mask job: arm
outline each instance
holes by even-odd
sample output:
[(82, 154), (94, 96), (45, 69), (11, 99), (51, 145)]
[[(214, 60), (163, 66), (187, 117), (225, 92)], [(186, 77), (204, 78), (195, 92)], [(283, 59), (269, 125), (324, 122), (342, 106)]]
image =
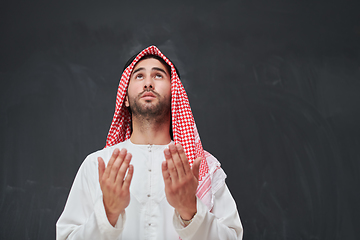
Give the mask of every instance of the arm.
[[(165, 192), (169, 204), (175, 208), (174, 226), (182, 240), (189, 239), (208, 239), (242, 239), (242, 227), (235, 203), (225, 184), (215, 194), (214, 205), (212, 211), (209, 211), (207, 207), (196, 197), (196, 190), (198, 183), (198, 175), (201, 159), (196, 159), (191, 169), (190, 167), (187, 158), (181, 145), (176, 145), (170, 144), (168, 149), (164, 151), (166, 161), (162, 164), (162, 169), (165, 186)], [(183, 222), (192, 218), (190, 225), (183, 224)]]
[[(100, 189), (99, 182), (100, 178), (97, 177), (97, 172), (101, 173), (105, 176), (104, 163), (102, 159), (98, 159), (98, 165), (95, 157), (90, 155), (81, 166), (76, 176), (67, 201), (65, 208), (56, 225), (56, 240), (74, 239), (79, 240), (84, 239), (118, 239), (122, 232), (125, 219), (125, 211), (121, 211), (121, 213), (116, 220), (115, 224), (111, 224), (106, 209), (105, 204), (106, 198)], [(116, 152), (114, 152), (107, 166), (111, 166), (110, 162)], [(112, 161), (115, 162), (116, 158)], [(129, 180), (131, 181), (131, 176)]]
[(173, 222), (175, 228), (182, 240), (199, 240), (203, 239), (210, 240), (214, 239), (231, 240), (241, 240), (243, 236), (243, 230), (234, 199), (232, 197), (225, 183), (215, 194), (214, 205), (211, 211), (209, 211), (206, 205), (202, 203), (200, 199), (197, 199), (197, 213), (194, 217), (189, 225), (185, 227), (175, 211)]

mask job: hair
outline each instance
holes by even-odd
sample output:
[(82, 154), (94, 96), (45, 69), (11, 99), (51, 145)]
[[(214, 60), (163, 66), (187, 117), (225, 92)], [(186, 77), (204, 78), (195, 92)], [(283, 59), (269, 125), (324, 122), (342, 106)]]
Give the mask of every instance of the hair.
[[(146, 59), (153, 58), (159, 61), (166, 66), (171, 78), (171, 69), (170, 65), (167, 64), (164, 59), (157, 55), (148, 54), (148, 55), (143, 56), (137, 63), (141, 61), (142, 60)], [(134, 55), (125, 63), (123, 71), (132, 63), (138, 54), (138, 53)], [(174, 64), (173, 64), (175, 68), (177, 74), (180, 79), (180, 74), (178, 70)], [(168, 59), (171, 61), (169, 58)]]

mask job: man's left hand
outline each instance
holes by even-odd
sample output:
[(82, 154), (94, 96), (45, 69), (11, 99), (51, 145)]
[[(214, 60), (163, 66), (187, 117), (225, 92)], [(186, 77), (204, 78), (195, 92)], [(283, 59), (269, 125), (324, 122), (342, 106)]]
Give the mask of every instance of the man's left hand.
[(180, 215), (183, 220), (189, 220), (195, 215), (197, 211), (196, 204), (196, 192), (198, 184), (199, 167), (201, 162), (201, 157), (197, 158), (194, 162), (191, 169), (183, 148), (180, 144), (170, 144), (168, 149), (164, 149), (165, 160), (162, 164), (162, 172), (165, 184), (165, 193), (168, 201), (171, 206), (175, 208)]

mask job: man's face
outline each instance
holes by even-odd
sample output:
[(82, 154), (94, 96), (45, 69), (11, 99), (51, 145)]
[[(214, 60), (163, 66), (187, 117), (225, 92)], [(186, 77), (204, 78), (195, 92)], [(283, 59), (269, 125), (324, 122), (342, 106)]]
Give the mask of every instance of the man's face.
[(125, 106), (130, 108), (133, 115), (136, 116), (151, 117), (160, 116), (170, 112), (171, 98), (171, 87), (170, 74), (168, 71), (166, 66), (158, 60), (153, 58), (147, 58), (149, 59), (140, 60), (136, 65), (131, 75), (127, 95), (125, 101)]

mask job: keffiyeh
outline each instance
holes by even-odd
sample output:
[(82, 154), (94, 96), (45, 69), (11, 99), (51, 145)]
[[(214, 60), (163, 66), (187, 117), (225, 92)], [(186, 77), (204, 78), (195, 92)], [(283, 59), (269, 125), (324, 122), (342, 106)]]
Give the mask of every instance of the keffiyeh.
[(150, 46), (139, 53), (128, 67), (124, 71), (121, 77), (117, 93), (115, 112), (107, 138), (105, 147), (111, 146), (129, 139), (131, 134), (131, 116), (124, 103), (129, 82), (130, 77), (134, 67), (141, 58), (146, 55), (156, 55), (162, 58), (171, 68), (171, 113), (172, 121), (173, 141), (182, 145), (191, 166), (197, 157), (202, 157), (199, 173), (199, 183), (197, 191), (197, 195), (202, 201), (206, 205), (211, 209), (213, 205), (213, 199), (214, 187), (218, 189), (223, 181), (224, 183), (225, 175), (222, 170), (221, 177), (214, 178), (213, 175), (220, 167), (219, 162), (210, 154), (204, 151), (200, 139), (195, 123), (188, 99), (187, 95), (174, 66), (170, 60), (164, 56), (156, 46)]

